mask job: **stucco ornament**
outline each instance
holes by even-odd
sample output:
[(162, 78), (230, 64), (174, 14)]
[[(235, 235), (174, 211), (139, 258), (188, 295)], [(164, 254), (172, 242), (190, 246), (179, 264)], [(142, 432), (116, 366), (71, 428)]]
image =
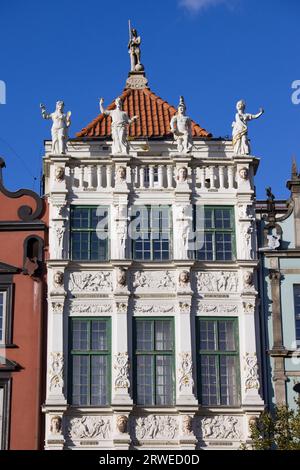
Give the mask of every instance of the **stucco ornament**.
[(116, 371), (115, 385), (115, 389), (129, 389), (130, 385), (129, 376), (129, 360), (127, 351), (122, 353), (118, 353), (115, 357), (115, 361), (114, 368)]
[(141, 63), (141, 52), (140, 48), (141, 42), (141, 38), (138, 34), (136, 29), (132, 28), (131, 27), (129, 22), (129, 35), (128, 52), (130, 55), (131, 68), (131, 72), (140, 72), (144, 70), (144, 66)]
[(186, 167), (179, 167), (177, 177), (178, 183), (185, 183), (187, 179), (188, 172)]
[(179, 277), (179, 283), (180, 287), (186, 287), (189, 283), (190, 279), (190, 275), (188, 271), (184, 270), (180, 272)]
[(116, 182), (117, 184), (121, 184), (125, 183), (126, 177), (126, 168), (123, 166), (119, 166), (116, 171)]
[(185, 415), (182, 420), (182, 431), (184, 435), (190, 435), (192, 432), (192, 423), (193, 419), (192, 416), (186, 415)]
[(190, 153), (193, 147), (192, 132), (191, 119), (185, 115), (186, 107), (183, 96), (181, 96), (177, 112), (172, 118), (170, 122), (170, 127), (175, 139), (177, 143), (177, 149), (179, 153)]
[(116, 421), (116, 426), (119, 433), (126, 433), (127, 429), (128, 419), (126, 416), (122, 415), (118, 415)]
[(246, 379), (245, 377), (245, 387), (246, 391), (252, 389), (257, 389), (257, 391), (260, 387), (258, 371), (258, 363), (256, 354), (251, 354), (247, 353), (245, 357), (245, 365), (244, 367)]
[(248, 121), (250, 120), (259, 118), (265, 111), (261, 108), (258, 114), (254, 114), (256, 115), (245, 113), (246, 103), (242, 100), (237, 102), (236, 108), (237, 112), (235, 116), (235, 120), (232, 124), (233, 129), (232, 134), (233, 139), (232, 140), (235, 155), (250, 155), (250, 146), (248, 138)]
[(54, 435), (61, 434), (62, 428), (62, 420), (61, 416), (53, 416), (51, 417), (50, 428), (50, 433)]
[(47, 114), (45, 104), (40, 104), (43, 119), (52, 119), (53, 122), (51, 131), (52, 139), (52, 154), (65, 154), (68, 138), (68, 129), (71, 123), (71, 113), (69, 110), (65, 115), (64, 110), (64, 101), (57, 101), (56, 106), (55, 112)]
[(59, 166), (55, 168), (55, 180), (58, 182), (62, 182), (64, 180), (65, 174), (65, 169), (63, 167)]
[(122, 98), (118, 97), (115, 101), (115, 108), (112, 110), (104, 109), (103, 104), (105, 99), (101, 98), (100, 101), (100, 112), (111, 117), (112, 121), (111, 130), (112, 128), (112, 154), (123, 154), (128, 155), (129, 148), (128, 141), (128, 126), (138, 118), (138, 116), (133, 116), (133, 118), (129, 118), (128, 114), (122, 109)]
[(63, 272), (59, 271), (58, 271), (54, 273), (53, 280), (55, 287), (61, 287), (63, 284), (64, 280), (64, 276)]
[(117, 284), (119, 287), (125, 287), (126, 285), (127, 277), (126, 270), (123, 268), (117, 268), (116, 272), (116, 276)]
[(240, 430), (239, 421), (237, 417), (231, 416), (224, 416), (220, 416), (208, 417), (201, 419), (202, 435), (203, 439), (236, 439), (234, 440), (240, 439), (241, 434)]
[(245, 181), (247, 181), (249, 178), (249, 172), (247, 168), (246, 167), (242, 167), (239, 171), (240, 178)]
[(100, 271), (102, 272), (85, 272), (71, 273), (69, 287), (71, 291), (84, 292), (82, 291), (91, 292), (98, 292), (103, 289), (110, 290), (112, 289), (111, 274), (110, 272)]
[(253, 273), (250, 271), (245, 271), (243, 275), (244, 287), (247, 288), (253, 287)]
[(136, 435), (138, 439), (174, 439), (175, 436), (178, 430), (178, 424), (176, 419), (172, 417), (168, 416), (164, 416), (148, 415), (150, 416), (137, 418), (136, 423)]
[(49, 373), (50, 387), (50, 391), (57, 388), (62, 389), (63, 389), (64, 384), (63, 375), (64, 363), (63, 354), (60, 352), (52, 352), (50, 356), (50, 369)]
[(238, 278), (236, 272), (228, 272), (222, 271), (220, 272), (199, 272), (197, 275), (197, 284), (199, 292), (217, 292), (221, 293), (230, 292), (237, 292), (238, 286)]
[(73, 439), (96, 438), (101, 438), (105, 439), (109, 437), (110, 431), (110, 421), (108, 418), (104, 418), (95, 416), (85, 416), (78, 418), (74, 418), (70, 420), (69, 434)]
[(187, 352), (182, 352), (184, 353), (180, 353), (180, 359), (179, 380), (179, 390), (181, 391), (183, 388), (188, 387), (192, 387), (194, 386), (194, 382), (192, 376), (192, 359), (191, 354)]

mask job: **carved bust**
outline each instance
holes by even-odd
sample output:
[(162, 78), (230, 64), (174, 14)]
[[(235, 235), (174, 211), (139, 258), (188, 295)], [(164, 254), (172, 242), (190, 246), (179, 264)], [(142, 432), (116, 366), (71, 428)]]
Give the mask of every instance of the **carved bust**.
[(245, 286), (249, 287), (253, 285), (253, 276), (252, 272), (248, 271), (247, 270), (244, 274), (243, 278), (244, 280)]
[(126, 177), (126, 168), (122, 166), (120, 166), (117, 168), (116, 177), (117, 182), (121, 183), (125, 181)]
[(117, 418), (116, 424), (117, 428), (120, 433), (126, 433), (127, 429), (128, 418), (127, 417), (123, 415), (119, 415)]
[(116, 275), (117, 283), (120, 286), (124, 287), (126, 284), (126, 270), (123, 268), (118, 268), (117, 271)]
[(55, 286), (62, 286), (63, 284), (64, 276), (63, 272), (59, 271), (55, 272), (55, 273), (53, 277), (53, 279)]
[(186, 283), (187, 285), (190, 279), (190, 276), (188, 271), (182, 271), (179, 275), (179, 281), (180, 285), (184, 285), (185, 287)]
[(190, 434), (192, 431), (192, 416), (189, 416), (187, 415), (183, 417), (182, 425), (182, 429), (184, 434)]
[(185, 167), (180, 167), (178, 170), (178, 174), (177, 179), (179, 183), (182, 183), (186, 181), (187, 179), (187, 168)]
[(64, 180), (65, 172), (64, 168), (62, 167), (56, 167), (55, 170), (55, 180), (58, 182), (62, 182)]
[(245, 181), (248, 180), (249, 176), (249, 172), (247, 168), (245, 167), (244, 167), (239, 170), (239, 172), (240, 178)]
[(62, 429), (62, 418), (59, 416), (53, 416), (51, 419), (50, 432), (53, 434), (60, 434)]

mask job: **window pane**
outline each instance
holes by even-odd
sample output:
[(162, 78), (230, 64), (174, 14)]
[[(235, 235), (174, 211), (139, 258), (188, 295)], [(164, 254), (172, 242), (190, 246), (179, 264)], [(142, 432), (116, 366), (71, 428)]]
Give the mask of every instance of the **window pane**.
[(78, 350), (82, 351), (90, 349), (89, 348), (88, 327), (88, 321), (77, 320), (73, 320), (73, 342), (72, 349), (74, 350)]
[(107, 356), (96, 355), (98, 356), (92, 356), (91, 359), (92, 363), (91, 364), (91, 405), (108, 405), (108, 381), (107, 377), (108, 373), (108, 360)]
[(172, 372), (172, 356), (165, 356), (156, 356), (156, 405), (172, 405), (173, 403), (172, 391), (173, 391), (172, 385), (173, 381)]
[(228, 208), (224, 208), (220, 209), (215, 209), (215, 228), (218, 229), (230, 229), (231, 227), (231, 210)]
[(106, 350), (108, 349), (107, 338), (107, 322), (105, 321), (95, 320), (91, 322), (91, 332), (92, 336), (91, 341), (91, 349), (94, 350)]
[(89, 233), (87, 232), (73, 232), (71, 236), (72, 236), (72, 259), (77, 260), (88, 260), (89, 258)]
[(108, 210), (104, 207), (96, 207), (90, 209), (90, 219), (91, 217), (90, 223), (90, 227), (88, 228), (92, 228), (94, 230), (98, 229), (99, 230), (103, 231), (108, 230), (108, 225), (107, 221), (105, 224), (105, 219), (107, 219), (108, 215)]
[(156, 350), (165, 350), (165, 351), (174, 349), (173, 348), (173, 341), (172, 322), (170, 321), (156, 321), (155, 324), (155, 337), (156, 347), (155, 345)]
[(140, 351), (150, 351), (154, 350), (154, 322), (150, 321), (142, 321), (138, 320), (136, 323), (136, 333), (137, 337), (136, 338), (137, 350)]
[(201, 379), (202, 401), (203, 406), (213, 405), (218, 405), (217, 384), (217, 358), (213, 356), (202, 355), (200, 363), (201, 371)]
[(221, 396), (220, 405), (234, 406), (238, 404), (238, 393), (236, 383), (237, 385), (237, 365), (235, 356), (220, 356), (220, 382)]
[(154, 360), (153, 356), (147, 355), (149, 356), (137, 356), (137, 405), (155, 405), (154, 388), (153, 386), (154, 382)]
[(88, 365), (89, 357), (87, 356), (81, 356), (77, 355), (72, 357), (73, 380), (72, 382), (73, 386), (72, 393), (72, 403), (75, 405), (89, 405), (89, 395), (88, 397), (89, 389), (88, 385), (89, 381), (88, 379), (89, 373), (89, 363)]
[(200, 323), (200, 349), (205, 351), (209, 351), (209, 350), (213, 351), (217, 350), (216, 337), (216, 323), (213, 321), (208, 321), (202, 320), (198, 323)]
[(222, 351), (234, 351), (236, 350), (235, 339), (234, 322), (232, 321), (220, 321), (218, 322), (219, 330), (219, 350)]
[(197, 259), (202, 260), (213, 260), (213, 234), (211, 233), (205, 233), (203, 237), (203, 246), (198, 250), (197, 255)]
[(89, 226), (89, 209), (87, 208), (83, 208), (73, 207), (71, 211), (71, 228), (75, 228), (77, 229), (84, 228), (88, 228)]
[(107, 258), (107, 239), (99, 239), (96, 232), (93, 232), (89, 235), (91, 235), (91, 247), (90, 260), (106, 260)]
[(216, 235), (216, 259), (219, 260), (231, 260), (232, 258), (232, 238), (231, 234), (227, 233), (221, 233), (217, 232)]

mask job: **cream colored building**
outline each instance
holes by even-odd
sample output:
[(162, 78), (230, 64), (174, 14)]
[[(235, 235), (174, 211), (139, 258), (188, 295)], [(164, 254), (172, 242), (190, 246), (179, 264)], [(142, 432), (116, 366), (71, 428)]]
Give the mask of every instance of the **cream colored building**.
[[(149, 90), (145, 72), (130, 72), (122, 96), (124, 110), (131, 116), (138, 115), (139, 119), (130, 125), (128, 154), (111, 155), (111, 118), (102, 114), (67, 143), (67, 155), (51, 155), (51, 142), (46, 142), (44, 162), (45, 189), (50, 207), (50, 258), (48, 262), (48, 338), (45, 448), (50, 449), (142, 449), (167, 449), (237, 448), (248, 439), (250, 419), (264, 409), (260, 389), (260, 372), (257, 345), (259, 338), (258, 324), (256, 234), (254, 207), (254, 178), (259, 162), (254, 156), (235, 156), (230, 140), (215, 139), (192, 120), (193, 150), (181, 155), (170, 131), (170, 121), (177, 110)], [(196, 247), (187, 242), (194, 229), (200, 241)]]

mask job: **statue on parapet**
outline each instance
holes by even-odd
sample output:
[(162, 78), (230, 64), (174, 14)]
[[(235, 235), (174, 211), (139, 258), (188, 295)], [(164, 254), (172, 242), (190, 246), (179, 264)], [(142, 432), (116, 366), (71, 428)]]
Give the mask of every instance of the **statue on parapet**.
[(170, 122), (170, 127), (175, 139), (177, 142), (177, 148), (179, 153), (190, 153), (193, 147), (192, 132), (191, 119), (185, 114), (186, 110), (186, 107), (183, 96), (181, 95), (177, 113), (173, 116)]
[(130, 19), (129, 22), (129, 36), (128, 51), (130, 55), (131, 67), (131, 72), (140, 72), (144, 71), (144, 67), (141, 63), (140, 58), (141, 60), (141, 53), (140, 48), (141, 42), (141, 38), (138, 34), (136, 29), (132, 28), (131, 29)]
[(71, 123), (71, 112), (64, 113), (64, 101), (56, 101), (56, 110), (52, 113), (47, 114), (45, 104), (40, 104), (43, 119), (52, 119), (53, 122), (51, 130), (52, 140), (52, 154), (58, 155), (59, 154), (66, 154), (66, 150), (68, 138), (68, 129)]
[(261, 108), (256, 115), (245, 113), (246, 103), (242, 100), (238, 101), (236, 106), (237, 112), (235, 116), (235, 120), (232, 124), (233, 129), (232, 134), (232, 141), (235, 155), (250, 155), (250, 144), (248, 138), (248, 126), (247, 122), (250, 120), (259, 118), (265, 111)]
[(124, 154), (128, 155), (129, 148), (128, 141), (128, 126), (133, 122), (138, 119), (138, 116), (134, 116), (130, 119), (128, 115), (122, 108), (122, 100), (119, 96), (115, 101), (115, 109), (112, 110), (104, 109), (103, 104), (105, 99), (101, 98), (99, 104), (101, 113), (110, 116), (112, 120), (111, 130), (112, 140), (112, 155), (120, 154)]

